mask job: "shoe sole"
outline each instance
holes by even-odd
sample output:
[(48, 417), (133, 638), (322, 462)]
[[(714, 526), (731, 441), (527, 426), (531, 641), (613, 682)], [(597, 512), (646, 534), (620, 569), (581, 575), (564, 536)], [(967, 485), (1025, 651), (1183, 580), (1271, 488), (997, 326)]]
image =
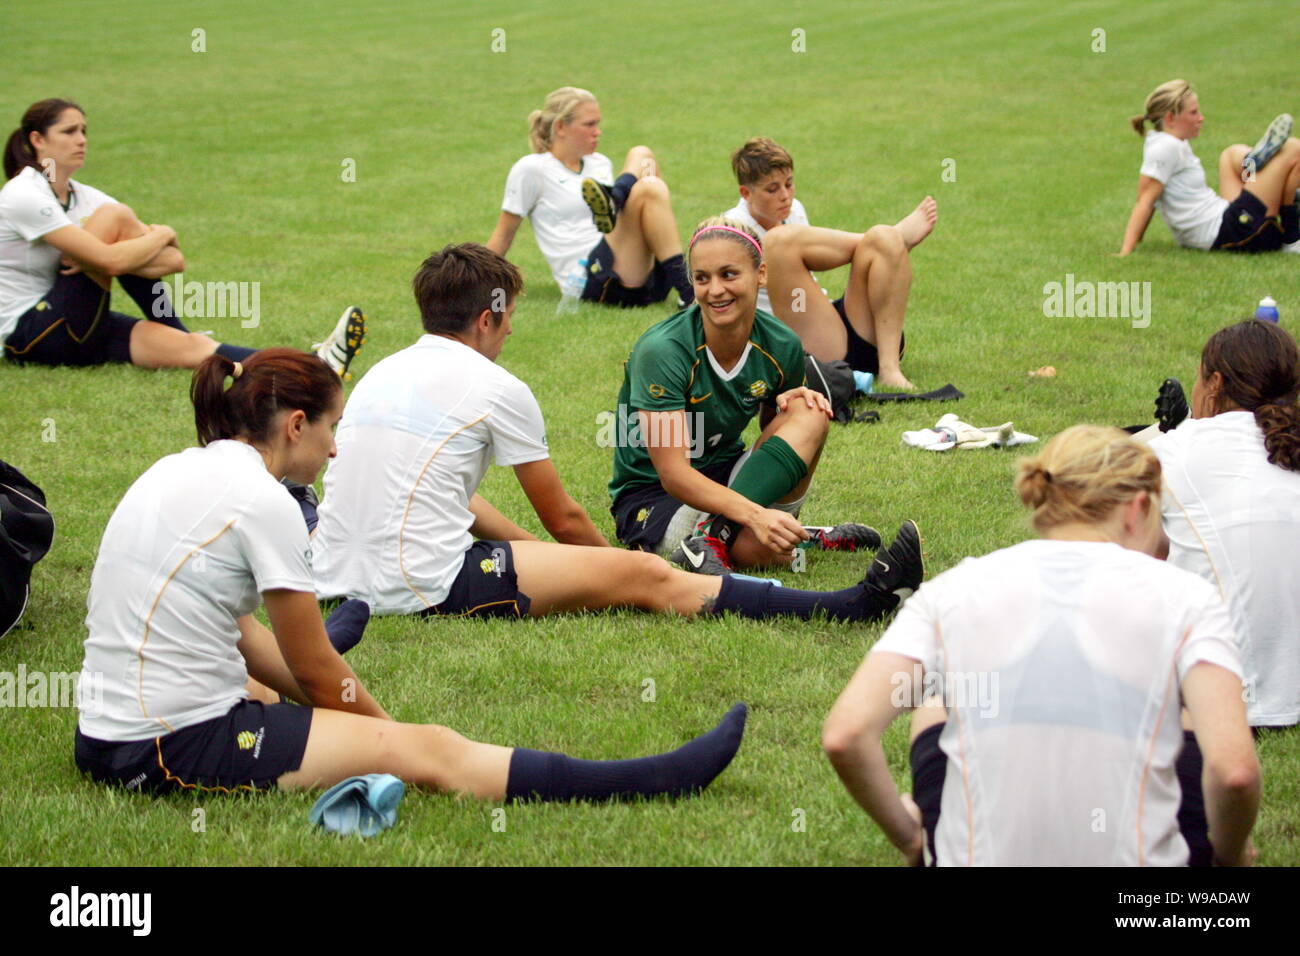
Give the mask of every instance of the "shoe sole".
[(364, 314), (359, 307), (348, 307), (342, 318), (346, 320), (343, 342), (345, 356), (339, 374), (344, 379), (350, 379), (349, 371), (351, 363), (359, 352), (364, 343), (366, 331), (366, 322)]
[(1274, 157), (1292, 133), (1293, 119), (1289, 114), (1280, 114), (1273, 121), (1264, 135), (1243, 159), (1242, 168), (1244, 172), (1252, 172), (1256, 174)]
[(608, 197), (600, 185), (595, 180), (585, 179), (582, 184), (582, 195), (584, 200), (591, 212), (598, 231), (605, 235), (612, 232), (616, 223), (616, 216)]
[(1191, 413), (1183, 387), (1177, 378), (1167, 378), (1160, 387), (1155, 405), (1156, 417), (1160, 432), (1167, 432), (1177, 427)]

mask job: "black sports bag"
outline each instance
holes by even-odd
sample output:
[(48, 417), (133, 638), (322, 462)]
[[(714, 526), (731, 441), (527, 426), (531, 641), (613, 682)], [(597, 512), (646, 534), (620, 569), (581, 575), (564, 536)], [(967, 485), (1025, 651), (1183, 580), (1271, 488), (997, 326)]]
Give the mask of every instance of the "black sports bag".
[(32, 568), (48, 552), (53, 540), (55, 527), (53, 518), (46, 506), (44, 492), (12, 466), (0, 460), (0, 638), (13, 628), (22, 617), (27, 602)]

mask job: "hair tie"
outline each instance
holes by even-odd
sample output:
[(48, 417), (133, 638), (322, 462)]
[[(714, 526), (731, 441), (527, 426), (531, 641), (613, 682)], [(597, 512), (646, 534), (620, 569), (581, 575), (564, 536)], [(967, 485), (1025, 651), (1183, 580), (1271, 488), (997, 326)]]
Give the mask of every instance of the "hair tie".
[(762, 249), (758, 242), (751, 236), (741, 230), (725, 225), (712, 225), (701, 228), (692, 238), (688, 245), (688, 249), (692, 248), (701, 235), (707, 232), (716, 231), (725, 231), (733, 233), (740, 236), (750, 243), (757, 251), (761, 261), (763, 257)]
[(242, 375), (243, 367), (241, 363), (236, 360), (233, 364), (233, 369), (231, 375), (232, 380), (237, 380)]

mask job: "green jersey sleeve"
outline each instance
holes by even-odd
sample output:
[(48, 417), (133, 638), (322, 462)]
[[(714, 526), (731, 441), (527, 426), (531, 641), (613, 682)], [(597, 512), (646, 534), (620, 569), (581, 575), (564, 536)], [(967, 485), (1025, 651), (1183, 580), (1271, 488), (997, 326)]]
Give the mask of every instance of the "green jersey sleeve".
[(651, 411), (676, 411), (685, 409), (687, 404), (686, 392), (690, 379), (692, 359), (678, 343), (661, 338), (647, 338), (637, 343), (630, 357), (628, 365), (629, 390), (628, 403), (632, 409)]

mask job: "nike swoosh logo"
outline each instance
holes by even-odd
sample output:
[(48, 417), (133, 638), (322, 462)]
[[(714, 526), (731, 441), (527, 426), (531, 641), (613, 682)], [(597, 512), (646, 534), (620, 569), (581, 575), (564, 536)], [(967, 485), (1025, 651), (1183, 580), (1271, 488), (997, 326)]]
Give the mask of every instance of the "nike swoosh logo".
[(891, 569), (890, 568), (889, 564), (881, 559), (877, 558), (877, 563), (882, 567), (882, 573), (889, 573)]
[(696, 404), (705, 400), (706, 400), (713, 394), (710, 392), (704, 396), (697, 398), (693, 396), (690, 397), (690, 404)]
[(702, 565), (704, 558), (704, 553), (695, 553), (683, 545), (683, 551), (686, 555), (687, 559), (694, 568), (699, 569)]

